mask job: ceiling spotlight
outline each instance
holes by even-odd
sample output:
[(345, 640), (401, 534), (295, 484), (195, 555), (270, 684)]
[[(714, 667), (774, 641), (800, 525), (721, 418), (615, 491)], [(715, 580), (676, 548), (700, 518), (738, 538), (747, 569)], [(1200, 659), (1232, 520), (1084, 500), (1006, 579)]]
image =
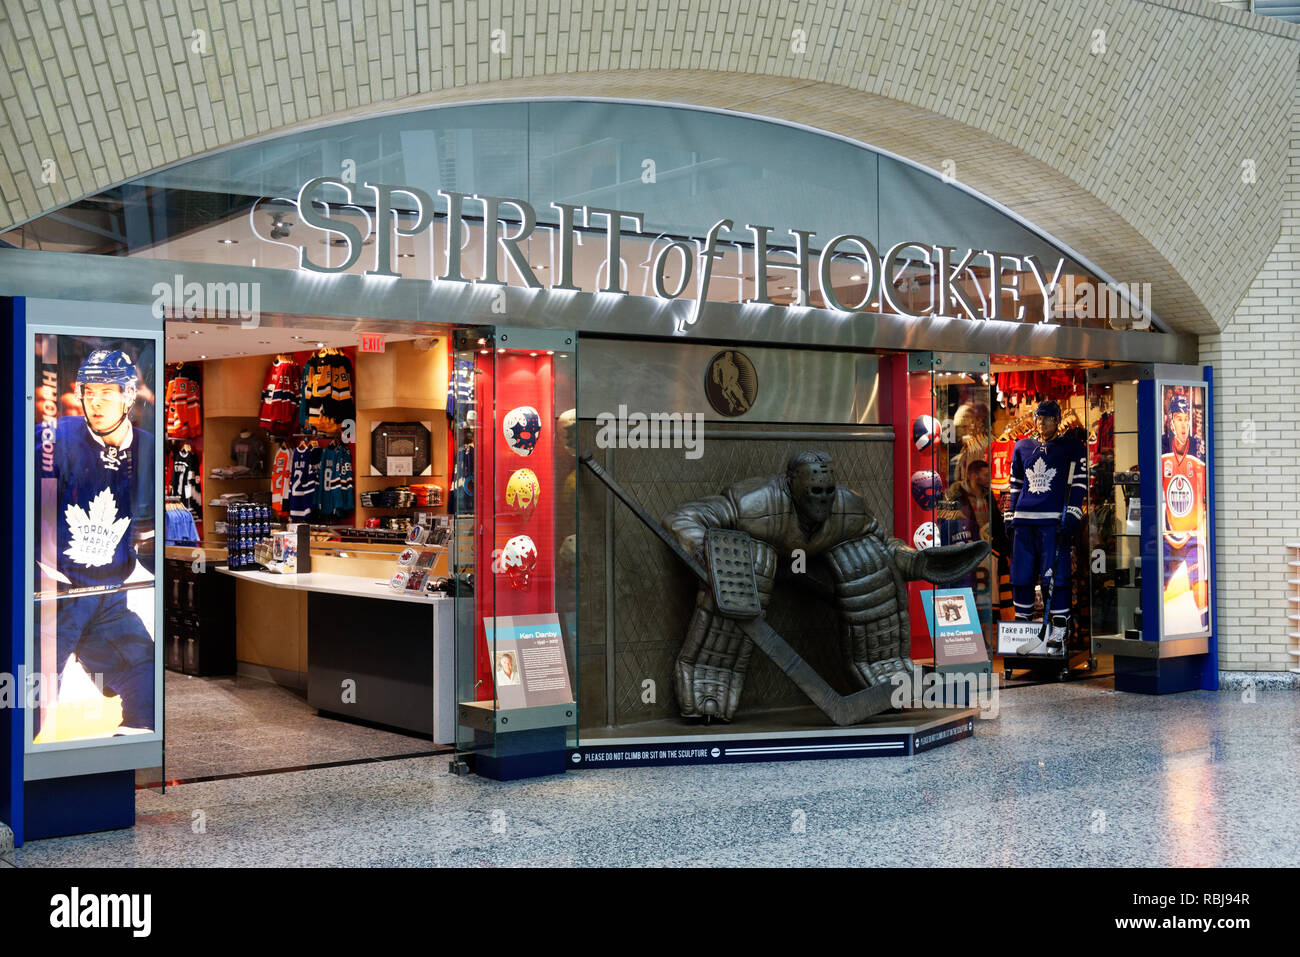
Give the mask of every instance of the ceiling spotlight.
[(414, 253), (407, 253), (403, 252), (398, 254), (398, 258), (414, 258)]
[(317, 342), (316, 345), (317, 348), (324, 348), (325, 344), (322, 342)]
[(499, 348), (498, 350), (498, 354), (502, 354), (506, 352), (507, 351), (503, 348)]
[(782, 291), (789, 291), (793, 289), (793, 287), (788, 285), (780, 287)]
[(862, 276), (859, 274), (854, 274), (849, 277), (851, 281), (858, 281), (862, 279)]
[(219, 240), (219, 244), (228, 245), (236, 244), (239, 242), (236, 240), (227, 238)]
[(199, 359), (205, 359), (208, 357), (205, 355), (200, 355)]
[(534, 351), (529, 353), (530, 357), (535, 357), (539, 356), (537, 352)]

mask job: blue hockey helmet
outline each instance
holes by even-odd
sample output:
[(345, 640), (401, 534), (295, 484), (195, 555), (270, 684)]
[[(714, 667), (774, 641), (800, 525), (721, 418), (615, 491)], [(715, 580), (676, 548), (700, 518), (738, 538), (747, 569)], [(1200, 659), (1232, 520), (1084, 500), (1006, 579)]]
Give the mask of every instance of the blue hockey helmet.
[(120, 350), (95, 350), (88, 355), (79, 368), (75, 381), (80, 384), (117, 384), (125, 391), (128, 387), (134, 389), (139, 381), (134, 363), (126, 353)]
[(1035, 417), (1052, 417), (1059, 420), (1061, 417), (1061, 410), (1059, 405), (1055, 400), (1047, 399), (1040, 403), (1037, 407), (1034, 413)]
[[(101, 438), (114, 432), (126, 421), (135, 402), (137, 394), (138, 377), (134, 363), (126, 353), (120, 350), (95, 350), (88, 355), (79, 368), (75, 382), (75, 393), (82, 406), (88, 428)], [(113, 426), (105, 430), (96, 429), (86, 408), (83, 386), (92, 384), (119, 385), (123, 398), (121, 417)]]
[(943, 484), (941, 476), (936, 472), (928, 470), (918, 470), (911, 477), (911, 492), (914, 502), (923, 510), (929, 511), (934, 508), (939, 498), (943, 493)]
[(1185, 395), (1178, 393), (1171, 398), (1168, 409), (1169, 414), (1173, 415), (1181, 413), (1190, 415), (1190, 404), (1188, 399)]

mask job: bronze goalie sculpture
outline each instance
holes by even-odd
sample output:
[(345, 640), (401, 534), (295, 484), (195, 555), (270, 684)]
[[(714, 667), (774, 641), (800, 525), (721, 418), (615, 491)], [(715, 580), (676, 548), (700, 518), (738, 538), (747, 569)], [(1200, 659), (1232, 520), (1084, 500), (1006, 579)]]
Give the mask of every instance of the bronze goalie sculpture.
[[(737, 713), (753, 645), (757, 643), (836, 725), (852, 724), (888, 709), (892, 675), (912, 670), (906, 584), (911, 580), (947, 585), (968, 575), (990, 551), (986, 541), (917, 551), (886, 535), (856, 492), (837, 486), (830, 454), (807, 450), (790, 457), (785, 474), (744, 480), (715, 495), (684, 503), (666, 515), (667, 534), (586, 454), (581, 460), (690, 566), (703, 583), (675, 668), (675, 688), (682, 717), (729, 720)], [(839, 644), (852, 683), (863, 690), (848, 696), (839, 695), (762, 620), (780, 569), (791, 569), (800, 550), (807, 567), (806, 582), (829, 597), (839, 610)]]

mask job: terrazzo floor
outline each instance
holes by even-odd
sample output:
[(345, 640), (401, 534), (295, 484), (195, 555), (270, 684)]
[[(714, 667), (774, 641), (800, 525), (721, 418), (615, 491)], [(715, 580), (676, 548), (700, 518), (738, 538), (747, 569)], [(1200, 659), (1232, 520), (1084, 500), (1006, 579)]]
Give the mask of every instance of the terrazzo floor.
[[(435, 751), (440, 749), (427, 737), (410, 736), (347, 721), (319, 716), (301, 693), (266, 681), (245, 677), (197, 678), (167, 671), (165, 683), (167, 730), (165, 775), (168, 780), (186, 780), (218, 775), (245, 774), (268, 770)], [(159, 769), (147, 769), (137, 774), (137, 784), (148, 784), (161, 780)]]
[(201, 783), (138, 793), (138, 824), (133, 830), (32, 842), (13, 853), (18, 866), (424, 865), (512, 866), (925, 865), (1279, 866), (1300, 864), (1300, 794), (1294, 775), (1300, 763), (1300, 697), (1292, 691), (1208, 692), (1152, 697), (1114, 693), (1111, 678), (1022, 688), (1001, 695), (997, 719), (977, 722), (975, 737), (913, 757), (696, 767), (584, 771), (510, 784), (447, 775), (445, 757), (431, 757)]

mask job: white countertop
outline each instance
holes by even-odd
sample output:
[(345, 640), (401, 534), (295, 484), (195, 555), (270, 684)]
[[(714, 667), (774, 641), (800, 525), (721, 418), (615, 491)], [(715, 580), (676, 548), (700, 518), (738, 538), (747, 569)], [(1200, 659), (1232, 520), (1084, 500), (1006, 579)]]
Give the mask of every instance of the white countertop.
[(252, 570), (233, 570), (223, 567), (216, 570), (237, 579), (274, 587), (296, 590), (303, 590), (385, 600), (413, 602), (429, 605), (450, 598), (442, 593), (432, 596), (408, 592), (395, 592), (386, 581), (377, 581), (372, 578), (325, 573), (295, 573), (283, 574)]

